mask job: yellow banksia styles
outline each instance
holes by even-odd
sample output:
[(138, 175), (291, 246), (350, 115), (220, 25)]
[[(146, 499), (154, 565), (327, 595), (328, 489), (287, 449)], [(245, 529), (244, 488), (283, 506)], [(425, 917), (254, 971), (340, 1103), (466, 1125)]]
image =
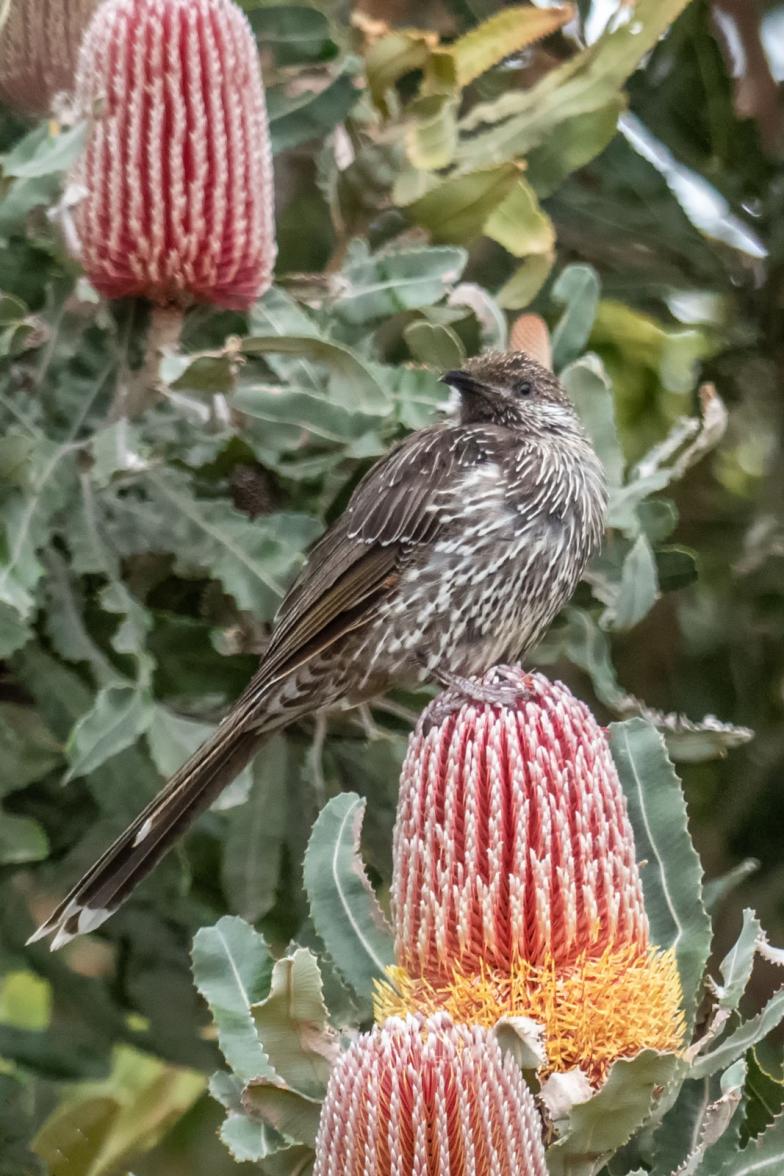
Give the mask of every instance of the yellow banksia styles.
[(82, 34), (99, 0), (11, 0), (6, 20), (0, 31), (0, 102), (25, 115), (40, 116), (52, 113), (57, 95), (70, 93), (74, 86), (76, 66)]
[(413, 737), (403, 769), (394, 844), (393, 902), (397, 966), (376, 997), (376, 1017), (445, 1008), (455, 1020), (491, 1026), (505, 1015), (525, 1015), (544, 1024), (550, 1070), (579, 1066), (597, 1083), (614, 1060), (645, 1048), (672, 1049), (683, 1043), (681, 992), (674, 957), (651, 947), (631, 824), (606, 735), (586, 707), (561, 683), (507, 668), (476, 679), (477, 692), (517, 684), (518, 702), (513, 706), (439, 698), (425, 712)]
[(138, 294), (158, 305), (183, 307), (197, 300), (240, 309), (249, 306), (270, 284), (275, 256), (272, 171), (268, 126), (257, 48), (246, 17), (233, 0), (104, 0), (93, 18), (82, 45), (77, 82), (77, 107), (91, 120), (87, 146), (70, 179), (81, 262), (94, 286), (109, 299)]
[(445, 1013), (425, 1019), (419, 1016), (392, 1019), (356, 1039), (333, 1069), (321, 1116), (316, 1148), (314, 1176), (491, 1176), (546, 1176), (540, 1121), (530, 1093), (511, 1054), (504, 1056), (492, 1034), (478, 1027), (454, 1025)]

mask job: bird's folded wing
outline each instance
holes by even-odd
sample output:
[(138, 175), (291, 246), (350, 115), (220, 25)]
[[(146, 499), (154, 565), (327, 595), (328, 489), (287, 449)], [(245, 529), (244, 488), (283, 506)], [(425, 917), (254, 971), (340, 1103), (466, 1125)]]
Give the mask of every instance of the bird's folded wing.
[(435, 539), (443, 524), (437, 496), (460, 472), (460, 467), (477, 460), (476, 447), (488, 439), (466, 437), (465, 430), (439, 426), (418, 434), (399, 445), (358, 484), (343, 515), (313, 548), (303, 569), (281, 605), (268, 651), (252, 686), (253, 690), (328, 646), (346, 632), (371, 621), (381, 603), (394, 588), (403, 565), (416, 557), (416, 548)]

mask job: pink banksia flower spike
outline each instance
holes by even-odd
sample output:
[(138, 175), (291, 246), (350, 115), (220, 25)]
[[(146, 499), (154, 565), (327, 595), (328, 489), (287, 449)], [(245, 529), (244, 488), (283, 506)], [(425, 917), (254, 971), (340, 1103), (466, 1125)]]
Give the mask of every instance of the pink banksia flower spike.
[(74, 85), (77, 58), (82, 34), (99, 0), (11, 0), (4, 25), (0, 18), (0, 102), (25, 115), (40, 116), (52, 113), (57, 95), (70, 93)]
[(247, 308), (270, 284), (275, 256), (272, 167), (267, 119), (257, 47), (245, 15), (232, 0), (104, 0), (89, 26), (81, 48), (77, 84), (77, 108), (91, 120), (86, 147), (70, 179), (75, 202), (74, 221), (81, 261), (93, 285), (106, 297), (143, 296), (159, 306), (186, 306), (195, 300), (232, 308)]
[(652, 948), (632, 830), (621, 786), (604, 729), (566, 687), (543, 676), (505, 669), (475, 680), (477, 692), (517, 690), (518, 703), (499, 705), (442, 695), (425, 712), (413, 736), (403, 769), (394, 841), (393, 898), (397, 966), (377, 996), (377, 1017), (444, 1007), (456, 1020), (491, 1025), (505, 1015), (525, 1015), (545, 1025), (550, 1068), (561, 1070), (579, 1066), (598, 1082), (616, 1057), (633, 1055), (643, 1048), (677, 1049), (683, 1038), (680, 986), (674, 956)]
[(532, 313), (518, 315), (511, 328), (509, 344), (512, 350), (523, 351), (539, 362), (545, 368), (552, 369), (552, 347), (549, 331), (545, 320), (539, 315)]
[(355, 1040), (333, 1069), (321, 1116), (313, 1176), (518, 1176), (547, 1176), (539, 1118), (530, 1093), (512, 1056), (504, 1056), (492, 1033), (477, 1027), (455, 1026), (444, 1013), (425, 1019), (415, 1016), (394, 1019)]

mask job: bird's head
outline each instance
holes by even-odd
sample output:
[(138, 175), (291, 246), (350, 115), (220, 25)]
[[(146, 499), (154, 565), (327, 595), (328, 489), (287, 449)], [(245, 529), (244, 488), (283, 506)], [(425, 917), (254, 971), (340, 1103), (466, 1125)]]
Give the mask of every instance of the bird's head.
[(554, 373), (522, 351), (490, 352), (467, 360), (461, 369), (447, 372), (440, 378), (460, 395), (460, 418), (462, 423), (490, 423), (526, 431), (573, 429), (577, 423), (576, 411), (562, 385)]

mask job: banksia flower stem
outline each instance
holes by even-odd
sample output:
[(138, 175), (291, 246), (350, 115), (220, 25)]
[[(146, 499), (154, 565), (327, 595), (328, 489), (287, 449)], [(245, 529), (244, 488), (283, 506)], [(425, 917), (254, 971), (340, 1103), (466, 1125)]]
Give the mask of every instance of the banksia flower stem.
[(139, 369), (129, 374), (128, 379), (121, 381), (110, 414), (110, 420), (115, 421), (123, 417), (130, 419), (137, 417), (155, 400), (158, 390), (160, 361), (166, 349), (175, 350), (179, 344), (184, 322), (184, 312), (179, 306), (151, 306), (143, 362)]
[(357, 1039), (341, 1058), (331, 1074), (317, 1138), (314, 1176), (546, 1176), (540, 1124), (533, 1100), (511, 1055), (504, 1058), (494, 1036), (479, 1028), (453, 1025), (443, 1013), (427, 1020), (415, 1017), (395, 1019)]

